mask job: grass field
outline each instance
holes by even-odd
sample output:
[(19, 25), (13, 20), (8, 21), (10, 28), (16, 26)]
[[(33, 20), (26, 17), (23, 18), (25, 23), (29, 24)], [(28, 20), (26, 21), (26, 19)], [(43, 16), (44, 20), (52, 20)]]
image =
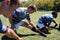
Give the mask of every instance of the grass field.
[[(56, 29), (50, 29), (51, 34), (48, 34), (47, 37), (40, 36), (38, 33), (33, 32), (29, 29), (23, 27), (19, 27), (17, 31), (18, 33), (19, 34), (20, 34), (23, 39), (24, 37), (24, 40), (60, 40), (60, 31), (59, 31)], [(36, 22), (39, 17), (44, 14), (50, 14), (52, 12), (50, 11), (39, 11), (41, 12), (38, 11), (36, 12), (35, 13), (31, 15), (32, 22), (33, 22), (35, 26), (36, 24)], [(8, 25), (10, 25), (8, 19), (3, 17), (4, 16), (0, 16), (0, 18), (1, 18), (3, 23), (7, 26)], [(58, 17), (55, 19), (58, 24), (60, 23), (60, 13), (58, 13)], [(0, 40), (1, 40), (1, 39), (3, 36), (3, 34), (0, 34)], [(51, 26), (54, 26), (54, 23), (52, 23)], [(55, 27), (58, 28), (58, 27), (59, 26)]]

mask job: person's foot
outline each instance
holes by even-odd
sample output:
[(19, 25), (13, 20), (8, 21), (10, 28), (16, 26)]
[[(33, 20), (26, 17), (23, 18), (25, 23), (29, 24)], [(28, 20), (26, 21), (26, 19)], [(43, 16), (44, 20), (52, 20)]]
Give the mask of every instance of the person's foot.
[(42, 32), (46, 34), (51, 34), (49, 31), (47, 32)]

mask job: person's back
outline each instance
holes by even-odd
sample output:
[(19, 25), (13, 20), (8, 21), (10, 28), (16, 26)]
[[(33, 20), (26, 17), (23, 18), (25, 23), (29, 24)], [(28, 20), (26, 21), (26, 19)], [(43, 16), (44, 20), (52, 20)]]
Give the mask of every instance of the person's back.
[(13, 19), (11, 20), (15, 20), (12, 22), (15, 23), (15, 24), (21, 21), (26, 18), (29, 18), (31, 16), (27, 13), (26, 12), (27, 8), (22, 8), (20, 7), (18, 8), (14, 11), (12, 17), (13, 15)]
[(40, 22), (40, 19), (43, 23), (47, 23), (52, 21), (53, 17), (53, 15), (51, 14), (44, 14), (46, 15), (42, 15), (39, 19)]
[(15, 10), (13, 15), (15, 16), (19, 16), (24, 19), (26, 15), (26, 12), (27, 8), (19, 8), (21, 7), (18, 8)]

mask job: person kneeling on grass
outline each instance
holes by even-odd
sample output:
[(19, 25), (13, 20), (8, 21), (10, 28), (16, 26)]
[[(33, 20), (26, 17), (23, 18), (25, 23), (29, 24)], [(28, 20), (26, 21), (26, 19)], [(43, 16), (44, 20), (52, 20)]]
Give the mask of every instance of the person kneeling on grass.
[(57, 18), (57, 12), (53, 11), (52, 14), (46, 14), (40, 17), (37, 22), (37, 26), (40, 30), (41, 31), (47, 34), (50, 34), (49, 30), (45, 27), (47, 26), (49, 29), (49, 25), (51, 24), (51, 22), (55, 23), (55, 24), (54, 28), (55, 26), (56, 28), (57, 24), (54, 19), (55, 18)]
[[(15, 32), (16, 28), (18, 28), (19, 25), (25, 26), (24, 27), (31, 29), (31, 30), (36, 32), (37, 31), (35, 27), (30, 26), (29, 24), (33, 24), (30, 22), (31, 21), (29, 17), (29, 14), (31, 14), (36, 11), (35, 8), (32, 6), (27, 8), (27, 10), (25, 10), (25, 8), (22, 9), (20, 10), (20, 8), (18, 8), (20, 3), (20, 0), (0, 0), (0, 14), (2, 14), (4, 17), (8, 18), (10, 21), (12, 27), (11, 27)], [(29, 24), (23, 21), (22, 20), (26, 18), (28, 19), (29, 22)], [(16, 11), (17, 12), (17, 15), (15, 16), (15, 13), (12, 12), (17, 8), (18, 11)], [(18, 14), (20, 15), (18, 16)], [(19, 12), (21, 12), (19, 13)], [(18, 23), (16, 24), (16, 23)], [(15, 26), (15, 25), (17, 25)], [(21, 14), (21, 15), (20, 14)], [(17, 26), (17, 27), (16, 27)], [(40, 33), (41, 33), (41, 32)]]
[[(42, 34), (38, 29), (34, 26), (30, 17), (30, 14), (34, 14), (32, 13), (36, 12), (36, 6), (31, 4), (32, 5), (30, 5), (26, 8), (22, 8), (20, 7), (15, 10), (9, 18), (9, 20), (11, 24), (11, 27), (17, 34), (16, 30), (17, 30), (19, 26), (25, 27), (32, 30), (32, 31), (37, 32), (40, 34)], [(25, 18), (28, 22), (28, 23), (24, 21), (26, 20), (24, 20)], [(43, 35), (44, 35), (45, 34), (43, 34)]]
[[(0, 14), (2, 14), (4, 17), (8, 18), (11, 12), (12, 13), (19, 5), (19, 0), (0, 0)], [(6, 34), (8, 37), (15, 38), (17, 40), (22, 40), (22, 38), (21, 38), (16, 34), (15, 33), (12, 29), (5, 27), (2, 23), (0, 18), (0, 33)], [(5, 15), (3, 15), (3, 14), (4, 14)]]
[(17, 40), (24, 40), (18, 36), (11, 28), (9, 28), (2, 24), (1, 18), (0, 20), (0, 33), (7, 35), (8, 37), (13, 38)]

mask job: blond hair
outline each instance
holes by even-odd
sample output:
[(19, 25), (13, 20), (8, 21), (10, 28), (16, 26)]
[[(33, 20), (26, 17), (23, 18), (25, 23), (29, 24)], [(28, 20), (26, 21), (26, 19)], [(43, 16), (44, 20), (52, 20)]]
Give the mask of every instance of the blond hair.
[(31, 4), (27, 7), (30, 8), (33, 10), (37, 11), (36, 5)]

